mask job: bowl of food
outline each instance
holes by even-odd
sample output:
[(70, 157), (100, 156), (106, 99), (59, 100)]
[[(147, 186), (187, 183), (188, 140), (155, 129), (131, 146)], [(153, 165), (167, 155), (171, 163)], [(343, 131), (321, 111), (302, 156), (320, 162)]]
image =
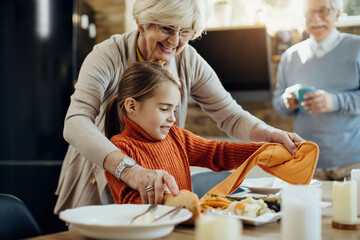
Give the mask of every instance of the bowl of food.
[(257, 197), (251, 196), (227, 196), (223, 197), (213, 194), (211, 198), (206, 199), (200, 204), (205, 214), (212, 214), (223, 215), (241, 220), (245, 224), (255, 225), (255, 226), (276, 221), (281, 218), (280, 207), (280, 196), (275, 196), (273, 195)]

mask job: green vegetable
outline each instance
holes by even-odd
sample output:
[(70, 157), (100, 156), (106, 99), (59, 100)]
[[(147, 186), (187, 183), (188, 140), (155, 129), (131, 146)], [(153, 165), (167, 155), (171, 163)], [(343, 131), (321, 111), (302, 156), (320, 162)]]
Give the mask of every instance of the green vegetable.
[[(262, 199), (265, 203), (270, 204), (280, 204), (280, 198), (273, 197), (267, 196), (265, 197), (251, 197), (256, 200)], [(231, 201), (240, 201), (245, 199), (249, 197), (240, 197), (230, 196), (226, 196), (224, 197)], [(211, 197), (216, 197), (219, 195), (215, 194), (211, 194)]]

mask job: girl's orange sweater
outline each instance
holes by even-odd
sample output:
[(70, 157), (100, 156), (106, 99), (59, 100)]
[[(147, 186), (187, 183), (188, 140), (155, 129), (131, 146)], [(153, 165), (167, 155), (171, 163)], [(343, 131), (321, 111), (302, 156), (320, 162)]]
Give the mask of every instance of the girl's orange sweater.
[[(147, 169), (160, 169), (165, 170), (174, 177), (180, 190), (183, 189), (192, 190), (191, 183), (190, 166), (196, 166), (209, 168), (215, 171), (223, 171), (235, 169), (240, 165), (258, 149), (264, 143), (231, 143), (224, 141), (219, 143), (217, 139), (211, 140), (207, 140), (175, 125), (171, 128), (169, 133), (164, 140), (156, 140), (152, 138), (135, 123), (125, 116), (125, 128), (123, 132), (111, 138), (111, 140), (123, 153), (136, 160), (138, 164)], [(112, 194), (116, 203), (120, 204), (127, 203), (141, 203), (140, 195), (138, 191), (131, 188), (117, 178), (109, 172), (105, 170), (105, 175)]]

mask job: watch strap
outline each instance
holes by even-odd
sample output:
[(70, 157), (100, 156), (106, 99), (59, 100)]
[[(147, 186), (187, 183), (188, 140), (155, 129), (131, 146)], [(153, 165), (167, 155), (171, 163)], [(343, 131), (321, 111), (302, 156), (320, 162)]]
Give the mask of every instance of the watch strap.
[(125, 158), (120, 162), (115, 171), (115, 177), (120, 180), (121, 173), (123, 172), (125, 168), (134, 166), (136, 164), (135, 160), (131, 158), (126, 156), (127, 157), (123, 157)]

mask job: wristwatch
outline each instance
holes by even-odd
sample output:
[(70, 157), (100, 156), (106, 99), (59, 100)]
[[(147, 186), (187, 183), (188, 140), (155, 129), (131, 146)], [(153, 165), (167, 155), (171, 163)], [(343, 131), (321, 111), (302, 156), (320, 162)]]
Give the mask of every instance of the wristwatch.
[(126, 156), (123, 160), (117, 167), (115, 171), (115, 177), (120, 180), (121, 173), (123, 172), (125, 168), (129, 168), (135, 166), (136, 164), (135, 160), (131, 158)]

